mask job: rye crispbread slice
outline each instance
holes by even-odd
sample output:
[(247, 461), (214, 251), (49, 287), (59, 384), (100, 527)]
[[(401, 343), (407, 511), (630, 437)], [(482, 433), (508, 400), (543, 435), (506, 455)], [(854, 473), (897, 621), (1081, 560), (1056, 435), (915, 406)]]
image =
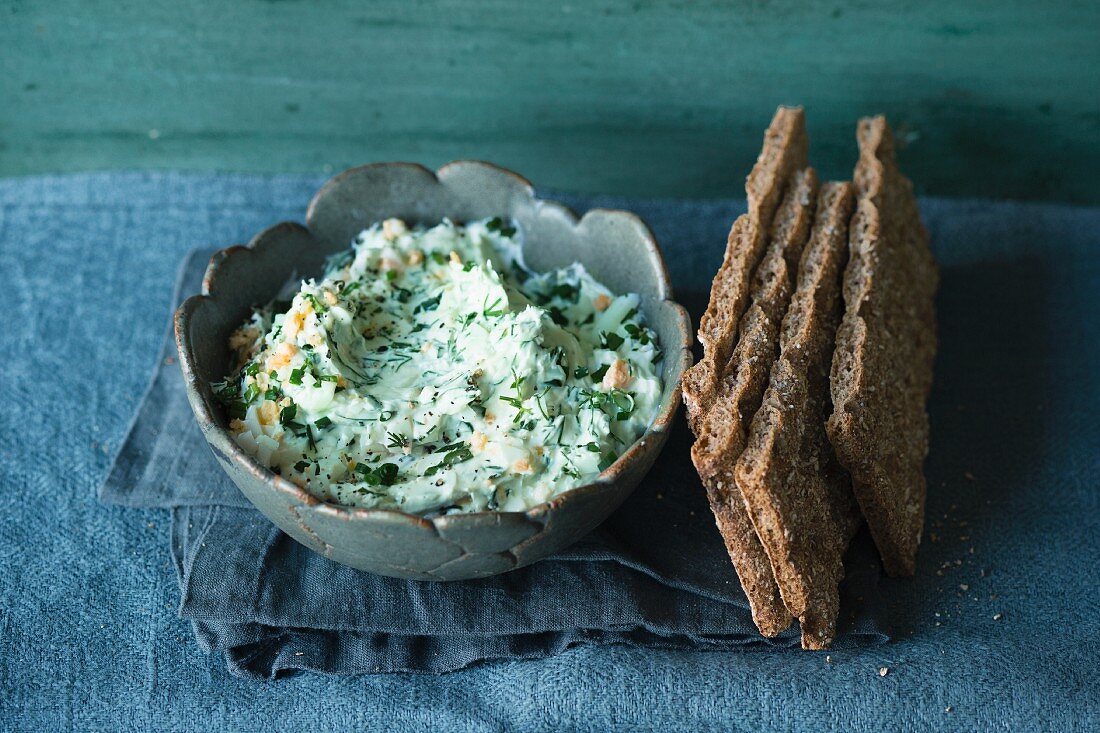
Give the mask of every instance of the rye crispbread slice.
[(799, 263), (797, 286), (782, 322), (779, 357), (771, 368), (770, 379), (760, 407), (753, 418), (746, 446), (736, 464), (735, 475), (752, 522), (768, 556), (787, 611), (800, 619), (804, 649), (825, 649), (835, 636), (839, 602), (838, 585), (844, 574), (843, 555), (860, 521), (848, 476), (835, 459), (824, 427), (830, 411), (829, 373), (837, 327), (842, 315), (841, 276), (847, 256), (847, 226), (853, 207), (853, 192), (849, 183), (829, 183), (822, 187), (811, 237)]
[(697, 336), (703, 348), (703, 358), (684, 373), (682, 381), (683, 397), (692, 429), (696, 430), (713, 400), (721, 374), (736, 344), (738, 325), (747, 305), (751, 278), (765, 247), (766, 237), (785, 185), (795, 171), (806, 167), (808, 146), (803, 109), (779, 106), (767, 130), (763, 148), (746, 182), (748, 212), (736, 220), (729, 235), (723, 262), (713, 281), (708, 307), (700, 321)]
[(897, 169), (894, 138), (884, 117), (861, 119), (857, 133), (860, 157), (853, 176), (859, 199), (850, 234), (850, 260), (844, 278), (845, 314), (838, 333), (831, 375), (833, 410), (826, 427), (839, 460), (851, 474), (854, 492), (889, 575), (912, 575), (922, 529), (926, 488), (922, 465), (928, 451), (929, 425), (925, 404), (932, 385), (932, 373), (936, 344), (934, 301), (938, 275), (910, 182)]
[(765, 636), (773, 636), (788, 627), (792, 619), (784, 606), (767, 556), (753, 528), (733, 474), (734, 465), (743, 448), (749, 420), (759, 407), (771, 366), (778, 353), (780, 324), (787, 307), (800, 255), (809, 235), (818, 185), (816, 173), (809, 167), (795, 174), (775, 214), (766, 250), (751, 281), (751, 302), (740, 323), (738, 342), (719, 380), (715, 397), (699, 425), (698, 436), (690, 454), (707, 491), (709, 503), (750, 605), (754, 621)]

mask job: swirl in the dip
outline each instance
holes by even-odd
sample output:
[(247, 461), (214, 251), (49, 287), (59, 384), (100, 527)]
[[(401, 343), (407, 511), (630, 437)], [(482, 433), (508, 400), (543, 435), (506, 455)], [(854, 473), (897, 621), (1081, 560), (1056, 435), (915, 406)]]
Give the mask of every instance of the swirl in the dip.
[(330, 259), (322, 279), (303, 281), (291, 300), (262, 307), (230, 338), (240, 368), (214, 388), (229, 412), (236, 441), (256, 459), (321, 499), (344, 505), (398, 509), (419, 514), (528, 509), (580, 484), (590, 482), (645, 431), (657, 412), (662, 386), (659, 371), (661, 352), (640, 311), (637, 294), (614, 295), (579, 264), (536, 275), (523, 267), (515, 226), (495, 218), (462, 226), (446, 221), (432, 228), (412, 228), (393, 218), (360, 233), (350, 249)]

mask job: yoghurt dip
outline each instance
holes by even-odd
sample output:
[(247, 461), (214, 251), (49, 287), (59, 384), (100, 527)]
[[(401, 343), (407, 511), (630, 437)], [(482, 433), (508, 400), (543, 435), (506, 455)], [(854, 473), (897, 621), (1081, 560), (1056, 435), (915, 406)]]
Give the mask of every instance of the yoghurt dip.
[(350, 249), (329, 259), (322, 279), (301, 281), (292, 297), (255, 310), (249, 321), (231, 335), (229, 344), (238, 357), (237, 369), (213, 389), (231, 417), (230, 428), (240, 446), (257, 460), (322, 500), (355, 507), (392, 508), (423, 515), (492, 510), (523, 511), (593, 479), (644, 433), (657, 412), (662, 389), (660, 369), (662, 354), (653, 332), (646, 327), (636, 294), (614, 294), (577, 264), (537, 275), (524, 266), (515, 225), (495, 218), (461, 226), (447, 221), (428, 229), (390, 218), (358, 234)]

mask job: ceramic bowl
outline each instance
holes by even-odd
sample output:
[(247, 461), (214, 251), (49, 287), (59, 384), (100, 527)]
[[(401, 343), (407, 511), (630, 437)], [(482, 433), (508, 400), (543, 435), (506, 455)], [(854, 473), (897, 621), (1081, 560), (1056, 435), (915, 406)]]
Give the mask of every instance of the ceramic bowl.
[[(175, 332), (189, 400), (204, 435), (221, 466), (249, 500), (278, 527), (309, 548), (337, 562), (383, 575), (426, 580), (454, 580), (489, 576), (533, 563), (572, 543), (593, 529), (621, 504), (648, 471), (662, 449), (681, 400), (678, 381), (691, 360), (691, 328), (685, 309), (673, 301), (668, 274), (652, 232), (636, 215), (623, 211), (594, 209), (579, 219), (563, 205), (537, 198), (530, 183), (518, 175), (485, 162), (458, 161), (433, 171), (411, 163), (371, 164), (343, 172), (324, 185), (309, 205), (305, 224), (280, 223), (258, 234), (247, 246), (233, 246), (214, 254), (205, 275), (202, 294), (185, 300), (175, 315)], [(524, 512), (482, 512), (426, 518), (398, 511), (344, 507), (323, 502), (258, 463), (235, 443), (210, 386), (229, 371), (228, 335), (247, 317), (253, 305), (270, 301), (289, 278), (320, 274), (326, 255), (348, 248), (354, 236), (372, 223), (392, 217), (431, 226), (446, 217), (459, 223), (494, 216), (517, 220), (524, 238), (524, 256), (529, 267), (541, 271), (581, 261), (595, 277), (616, 292), (639, 292), (648, 324), (654, 329), (665, 352), (662, 377), (665, 385), (658, 414), (646, 433), (595, 480)]]

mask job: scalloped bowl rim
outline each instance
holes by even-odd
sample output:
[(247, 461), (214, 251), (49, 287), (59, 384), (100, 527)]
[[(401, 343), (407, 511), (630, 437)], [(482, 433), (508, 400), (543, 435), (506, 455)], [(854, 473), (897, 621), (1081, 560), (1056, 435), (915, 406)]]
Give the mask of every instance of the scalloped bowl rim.
[(651, 436), (668, 432), (682, 402), (679, 384), (674, 385), (667, 400), (643, 434), (606, 469), (593, 480), (567, 490), (548, 500), (523, 511), (482, 511), (427, 517), (395, 509), (356, 507), (336, 504), (322, 500), (261, 464), (235, 441), (210, 408), (214, 401), (209, 382), (195, 374), (187, 324), (194, 309), (204, 300), (217, 301), (212, 292), (222, 261), (241, 253), (259, 253), (266, 234), (288, 225), (303, 228), (312, 235), (308, 225), (313, 219), (318, 202), (344, 179), (369, 169), (411, 168), (431, 176), (438, 182), (451, 171), (469, 166), (483, 167), (510, 176), (520, 183), (537, 210), (551, 206), (561, 211), (575, 228), (583, 226), (585, 221), (594, 216), (624, 217), (640, 230), (646, 250), (657, 267), (660, 301), (678, 310), (681, 343), (676, 347), (666, 346), (664, 359), (677, 358), (681, 366), (672, 373), (678, 378), (691, 363), (691, 328), (686, 310), (672, 298), (671, 282), (663, 255), (649, 226), (634, 213), (621, 209), (593, 208), (580, 217), (569, 207), (556, 201), (539, 198), (533, 185), (522, 175), (488, 162), (466, 159), (449, 162), (435, 171), (414, 162), (378, 162), (351, 168), (332, 177), (314, 194), (307, 208), (306, 226), (293, 222), (281, 222), (259, 232), (245, 245), (232, 245), (214, 253), (204, 274), (201, 294), (190, 296), (178, 307), (173, 320), (181, 367), (186, 381), (202, 393), (201, 408), (200, 425), (207, 441), (220, 452), (275, 490), (315, 511), (348, 520), (356, 519), (414, 524), (437, 530), (437, 521), (448, 525), (497, 516), (521, 516), (541, 524), (545, 523), (544, 515), (574, 497), (605, 489), (637, 454)]

